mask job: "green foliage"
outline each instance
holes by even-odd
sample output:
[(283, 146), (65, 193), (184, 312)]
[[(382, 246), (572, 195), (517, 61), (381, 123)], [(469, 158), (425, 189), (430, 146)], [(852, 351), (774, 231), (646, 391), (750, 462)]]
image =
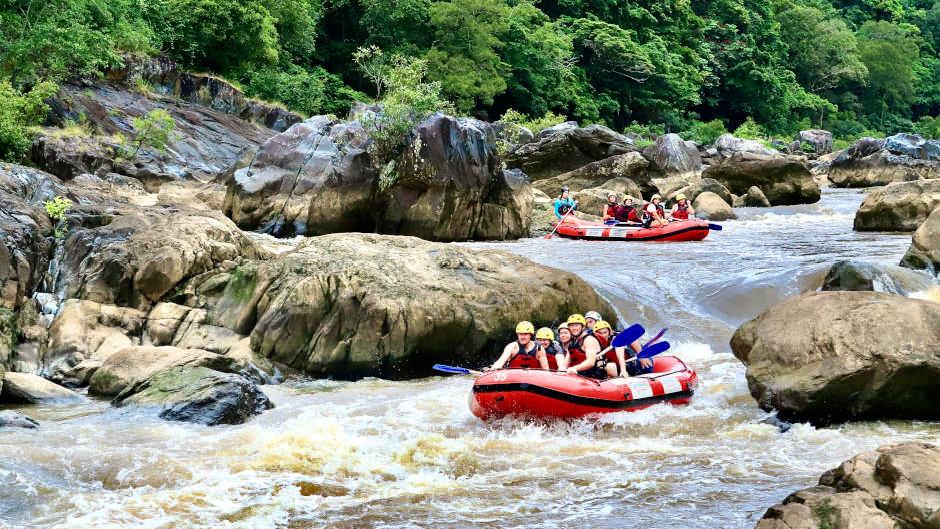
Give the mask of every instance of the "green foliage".
[(940, 115), (934, 117), (924, 116), (915, 124), (914, 131), (926, 138), (940, 139)]
[(52, 220), (59, 221), (63, 220), (70, 209), (71, 209), (72, 203), (67, 197), (57, 196), (53, 199), (51, 199), (44, 202), (44, 207), (47, 214)]
[(145, 116), (134, 118), (133, 122), (134, 132), (134, 138), (131, 144), (134, 148), (133, 152), (128, 155), (132, 158), (135, 157), (143, 147), (149, 147), (157, 150), (161, 152), (165, 151), (165, 146), (171, 139), (172, 133), (175, 128), (175, 123), (172, 117), (165, 111), (161, 109), (149, 111)]
[(369, 130), (373, 139), (372, 149), (375, 156), (382, 163), (389, 161), (405, 144), (415, 126), (436, 111), (453, 112), (453, 106), (443, 97), (440, 83), (436, 81), (427, 81), (427, 64), (425, 60), (394, 56), (381, 84), (386, 87), (385, 96), (382, 102), (382, 112), (362, 117), (364, 126)]
[(562, 123), (567, 121), (567, 116), (556, 114), (549, 111), (540, 117), (536, 118), (531, 118), (512, 109), (508, 109), (499, 120), (505, 123), (515, 125), (529, 129), (532, 133), (537, 133), (545, 129)]
[(748, 117), (743, 123), (734, 130), (733, 135), (739, 138), (748, 139), (762, 139), (767, 136), (767, 132), (750, 117)]
[(341, 79), (316, 66), (307, 70), (293, 65), (286, 72), (275, 69), (264, 69), (255, 71), (249, 74), (246, 89), (247, 95), (271, 101), (278, 101), (295, 111), (308, 115), (328, 114), (343, 115), (347, 112), (354, 101), (365, 100), (365, 95), (355, 91), (344, 84)]
[(886, 113), (890, 111), (901, 111), (910, 105), (914, 96), (914, 75), (913, 68), (919, 56), (917, 42), (907, 29), (895, 24), (883, 21), (878, 22), (868, 21), (859, 30), (861, 57), (869, 72), (869, 87), (863, 99), (864, 105), (869, 112), (879, 117), (878, 123), (884, 125)]
[(32, 139), (28, 128), (37, 125), (41, 122), (48, 110), (45, 100), (52, 96), (57, 90), (57, 86), (50, 82), (43, 82), (33, 86), (31, 90), (24, 92), (16, 89), (8, 82), (0, 79), (0, 160), (15, 162), (20, 161), (29, 148)]
[(705, 145), (713, 143), (722, 135), (728, 132), (724, 123), (719, 118), (706, 122), (697, 121), (686, 132), (679, 134), (685, 139), (695, 141), (701, 144)]

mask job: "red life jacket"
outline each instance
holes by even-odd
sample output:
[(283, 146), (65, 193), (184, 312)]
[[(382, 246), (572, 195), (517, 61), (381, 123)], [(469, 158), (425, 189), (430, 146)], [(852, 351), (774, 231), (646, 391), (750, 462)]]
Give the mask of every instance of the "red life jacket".
[[(586, 354), (583, 348), (583, 341), (586, 336), (593, 336), (601, 345), (601, 350), (607, 347), (607, 341), (595, 334), (589, 334), (585, 331), (579, 337), (573, 337), (569, 343), (568, 350), (570, 356), (569, 363), (569, 367), (573, 367), (583, 362), (586, 358)], [(603, 354), (595, 359), (595, 367), (603, 367), (606, 363), (606, 359)]]
[(677, 203), (675, 211), (672, 213), (672, 217), (675, 219), (685, 220), (689, 218), (688, 203), (684, 206), (680, 205)]
[(510, 360), (507, 367), (514, 368), (519, 368), (540, 369), (541, 367), (537, 357), (538, 346), (533, 340), (529, 345), (533, 345), (532, 349), (527, 351), (518, 341), (517, 343), (518, 351)]
[(637, 208), (633, 206), (624, 205), (619, 207), (616, 217), (618, 221), (623, 222), (641, 222), (641, 218), (639, 216), (637, 212)]
[(620, 206), (616, 204), (612, 204), (608, 203), (605, 210), (605, 215), (609, 217), (616, 218), (618, 217)]

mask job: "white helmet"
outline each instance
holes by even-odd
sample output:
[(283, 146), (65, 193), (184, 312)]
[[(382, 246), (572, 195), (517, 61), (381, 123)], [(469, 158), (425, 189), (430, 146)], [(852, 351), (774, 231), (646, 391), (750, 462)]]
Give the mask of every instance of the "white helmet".
[(593, 319), (596, 321), (601, 321), (602, 319), (601, 315), (598, 312), (594, 311), (590, 311), (586, 313), (585, 314), (585, 318), (588, 319)]

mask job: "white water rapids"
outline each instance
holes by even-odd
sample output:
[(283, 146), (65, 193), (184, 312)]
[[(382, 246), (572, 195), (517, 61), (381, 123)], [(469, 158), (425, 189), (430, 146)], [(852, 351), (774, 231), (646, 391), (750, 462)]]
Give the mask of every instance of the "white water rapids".
[(819, 474), (858, 452), (886, 443), (915, 439), (940, 442), (940, 425), (905, 421), (857, 423), (822, 429), (797, 424), (782, 434), (748, 395), (743, 367), (730, 353), (727, 343), (736, 326), (784, 297), (817, 286), (826, 267), (841, 257), (895, 265), (910, 242), (910, 235), (853, 233), (852, 217), (863, 195), (852, 191), (827, 191), (821, 204), (788, 208), (738, 210), (741, 217), (699, 244), (596, 243), (540, 239), (474, 246), (503, 248), (581, 275), (612, 302), (626, 322), (640, 321), (651, 333), (667, 325), (674, 351), (698, 371), (702, 384), (689, 407), (659, 405), (636, 413), (615, 413), (596, 420), (544, 423), (507, 420), (485, 425), (470, 414), (467, 403), (471, 379), (459, 377), (402, 382), (367, 380), (357, 382), (299, 381), (264, 388), (278, 407), (242, 425), (211, 428), (159, 420), (150, 414), (111, 408), (104, 400), (69, 406), (21, 408), (42, 423), (40, 430), (0, 430), (0, 526), (39, 528), (573, 528), (750, 528), (767, 508), (797, 489), (815, 484)]

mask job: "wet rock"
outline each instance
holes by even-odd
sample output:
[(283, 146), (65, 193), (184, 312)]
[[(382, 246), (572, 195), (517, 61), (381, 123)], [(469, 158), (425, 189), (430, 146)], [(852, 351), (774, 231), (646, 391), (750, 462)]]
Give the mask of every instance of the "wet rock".
[(141, 346), (127, 348), (113, 354), (107, 358), (91, 377), (89, 388), (90, 393), (109, 396), (116, 395), (121, 392), (135, 381), (144, 380), (161, 371), (177, 367), (204, 367), (223, 372), (237, 372), (242, 366), (237, 365), (232, 359), (207, 351), (195, 349), (182, 349), (174, 347), (152, 347)]
[(771, 207), (771, 203), (761, 189), (756, 186), (751, 186), (743, 197), (742, 205), (745, 207)]
[(831, 132), (824, 130), (814, 129), (800, 131), (795, 139), (799, 142), (797, 146), (801, 148), (804, 144), (810, 147), (815, 155), (824, 155), (832, 152), (833, 142), (833, 137)]
[(818, 424), (855, 420), (898, 418), (934, 420), (940, 418), (940, 409), (935, 404), (935, 396), (940, 388), (940, 356), (936, 345), (940, 342), (940, 303), (875, 292), (813, 292), (781, 302), (739, 328), (731, 340), (732, 351), (747, 367), (746, 377), (751, 394), (765, 410), (777, 409), (781, 419), (789, 421), (808, 421)]
[(835, 187), (866, 187), (886, 185), (890, 183), (940, 178), (940, 154), (933, 156), (929, 154), (924, 140), (913, 141), (911, 135), (897, 135), (884, 140), (864, 138), (843, 151), (831, 163), (827, 175)]
[(160, 371), (127, 387), (111, 402), (115, 407), (136, 406), (160, 408), (159, 417), (166, 420), (188, 422), (212, 426), (224, 424), (242, 424), (267, 409), (273, 408), (273, 404), (257, 385), (240, 375), (220, 372), (204, 367), (175, 367)]
[(36, 375), (24, 373), (7, 372), (4, 376), (2, 390), (0, 394), (0, 401), (7, 403), (26, 403), (33, 404), (44, 403), (69, 403), (80, 402), (84, 400), (83, 396)]
[(748, 153), (768, 156), (772, 156), (778, 154), (776, 150), (767, 148), (760, 142), (756, 140), (741, 139), (727, 133), (722, 135), (716, 140), (714, 145), (721, 157), (728, 158), (732, 157), (735, 153)]
[(905, 296), (915, 292), (923, 291), (933, 284), (932, 277), (896, 266), (890, 266), (876, 265), (859, 261), (852, 261), (845, 260), (834, 263), (827, 273), (822, 287), (823, 291), (870, 291), (890, 293)]
[(928, 160), (940, 160), (940, 141), (936, 140), (926, 140), (919, 135), (913, 134), (901, 133), (885, 138), (884, 145), (885, 149), (893, 154), (908, 156), (914, 158)]
[(8, 410), (0, 411), (0, 428), (15, 428), (34, 429), (39, 427), (39, 422), (18, 411)]
[(893, 183), (869, 192), (856, 213), (854, 221), (854, 229), (858, 231), (914, 231), (924, 222), (934, 209), (940, 206), (940, 179)]
[(532, 183), (534, 187), (551, 196), (556, 196), (564, 185), (574, 192), (589, 188), (596, 187), (614, 178), (627, 178), (647, 188), (647, 192), (655, 193), (650, 184), (646, 172), (649, 163), (639, 152), (629, 152), (600, 160), (550, 178), (543, 178)]
[[(251, 337), (252, 348), (264, 357), (314, 375), (353, 378), (368, 376), (400, 378), (427, 373), (432, 363), (461, 362), (480, 366), (511, 337), (516, 322), (525, 319), (547, 323), (587, 306), (608, 307), (588, 284), (571, 274), (536, 264), (510, 253), (429, 242), (410, 237), (357, 234), (340, 234), (304, 239), (295, 250), (272, 260), (246, 262), (230, 273), (221, 295), (206, 297), (212, 322)], [(197, 281), (213, 281), (208, 274)], [(190, 287), (199, 288), (196, 279)]]
[(752, 186), (758, 186), (772, 205), (792, 205), (818, 202), (821, 196), (819, 187), (803, 160), (798, 157), (782, 155), (767, 155), (739, 152), (707, 168), (702, 177), (714, 179), (726, 186), (733, 194), (745, 195)]
[(490, 125), (481, 121), (436, 114), (415, 128), (413, 142), (403, 153), (381, 168), (374, 167), (368, 151), (372, 141), (361, 123), (337, 121), (321, 115), (296, 125), (265, 143), (249, 166), (233, 170), (224, 210), (242, 229), (259, 229), (277, 236), (310, 235), (354, 231), (406, 234), (433, 240), (455, 240), (513, 238), (527, 235), (532, 196), (527, 178), (521, 173), (501, 170), (501, 163), (492, 146), (496, 137)]
[(936, 275), (940, 272), (940, 207), (937, 207), (915, 232), (912, 239), (912, 243), (902, 260), (900, 265), (913, 269), (922, 269)]
[(521, 169), (533, 182), (547, 178), (551, 178), (601, 160), (629, 152), (638, 151), (630, 139), (602, 125), (591, 125), (587, 127), (578, 127), (575, 122), (569, 122), (539, 132), (536, 140), (527, 144), (521, 145), (510, 151), (505, 158), (507, 167)]
[(711, 220), (719, 221), (738, 218), (729, 204), (716, 194), (709, 191), (705, 191), (697, 196), (692, 205), (696, 213), (696, 217)]
[(884, 446), (872, 451), (861, 453), (822, 475), (817, 486), (804, 489), (788, 496), (781, 504), (771, 507), (757, 524), (757, 529), (895, 529), (899, 527), (931, 529), (940, 521), (940, 447), (926, 443), (910, 442)]

